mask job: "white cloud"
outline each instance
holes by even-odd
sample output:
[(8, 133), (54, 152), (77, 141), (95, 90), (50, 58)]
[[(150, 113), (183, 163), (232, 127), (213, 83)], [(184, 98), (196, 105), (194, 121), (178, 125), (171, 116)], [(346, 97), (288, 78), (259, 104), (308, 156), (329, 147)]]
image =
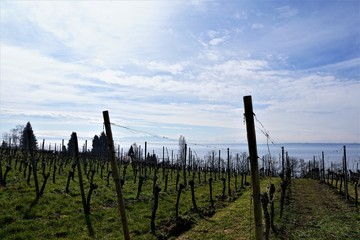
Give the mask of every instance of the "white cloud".
[(148, 70), (155, 71), (167, 72), (172, 74), (175, 75), (182, 73), (184, 69), (188, 64), (187, 62), (178, 63), (172, 64), (168, 64), (163, 62), (153, 61), (149, 61), (143, 62), (139, 61), (135, 61), (135, 63), (148, 69)]
[(251, 28), (255, 30), (259, 30), (265, 27), (264, 26), (264, 25), (260, 23), (255, 23), (251, 25)]
[[(276, 142), (297, 141), (329, 141), (358, 139), (359, 132), (358, 77), (343, 76), (342, 71), (354, 70), (359, 64), (359, 56), (305, 69), (297, 69), (289, 64), (293, 59), (293, 53), (321, 43), (325, 37), (338, 38), (332, 35), (343, 25), (323, 29), (322, 19), (310, 26), (320, 31), (307, 35), (303, 34), (313, 19), (296, 21), (298, 12), (291, 8), (281, 8), (271, 13), (295, 17), (288, 23), (271, 24), (264, 16), (272, 15), (248, 16), (249, 21), (241, 24), (234, 19), (233, 9), (229, 10), (228, 19), (202, 15), (207, 13), (182, 12), (184, 18), (178, 18), (176, 22), (166, 23), (175, 7), (164, 10), (163, 2), (95, 2), (90, 4), (82, 2), (73, 3), (69, 1), (52, 4), (28, 2), (10, 9), (23, 13), (22, 18), (16, 22), (7, 10), (2, 10), (2, 20), (14, 20), (16, 25), (28, 21), (40, 28), (39, 32), (46, 32), (62, 44), (46, 52), (40, 43), (22, 44), (8, 38), (1, 45), (1, 106), (1, 131), (8, 131), (15, 123), (23, 124), (29, 119), (42, 137), (50, 137), (53, 129), (53, 135), (70, 136), (71, 131), (77, 130), (82, 136), (91, 137), (102, 130), (102, 120), (101, 111), (108, 109), (114, 122), (119, 122), (124, 125), (145, 130), (152, 129), (157, 134), (177, 138), (176, 134), (185, 133), (192, 139), (239, 141), (246, 139), (243, 123), (243, 95), (252, 95), (257, 116), (273, 134)], [(194, 22), (188, 19), (190, 14), (199, 14), (207, 20)], [(56, 56), (64, 49), (70, 52), (68, 59)], [(208, 2), (196, 2), (200, 5), (214, 11)], [(162, 46), (176, 38), (171, 48)], [(185, 49), (192, 54), (178, 56)], [(162, 57), (165, 51), (173, 57)], [(263, 31), (248, 31), (252, 28)], [(339, 35), (345, 32), (346, 28), (340, 31)], [(237, 24), (230, 26), (231, 20)], [(266, 27), (259, 22), (266, 22)], [(217, 131), (214, 137), (210, 134)]]
[(226, 36), (223, 37), (215, 38), (214, 38), (209, 41), (209, 44), (213, 46), (215, 46), (225, 41), (226, 40)]
[(276, 8), (276, 10), (281, 18), (287, 18), (292, 17), (297, 15), (298, 10), (294, 8), (292, 8), (288, 6), (284, 6), (282, 7)]

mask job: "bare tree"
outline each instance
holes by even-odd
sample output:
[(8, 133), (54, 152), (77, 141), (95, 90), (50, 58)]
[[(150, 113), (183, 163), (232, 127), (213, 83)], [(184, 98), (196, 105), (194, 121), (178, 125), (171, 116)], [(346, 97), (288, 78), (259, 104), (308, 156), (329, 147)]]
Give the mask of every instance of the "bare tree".
[(184, 162), (186, 158), (185, 153), (185, 149), (186, 141), (184, 136), (182, 135), (180, 135), (179, 140), (179, 147), (178, 160), (179, 160), (181, 165), (187, 164)]

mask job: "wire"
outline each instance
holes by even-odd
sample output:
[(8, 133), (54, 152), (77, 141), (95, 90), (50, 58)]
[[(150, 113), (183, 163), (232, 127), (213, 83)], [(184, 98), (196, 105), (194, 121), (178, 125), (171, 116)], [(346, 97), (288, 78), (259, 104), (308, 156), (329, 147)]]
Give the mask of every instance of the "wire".
[[(151, 133), (147, 131), (135, 129), (130, 127), (114, 123), (109, 123), (112, 125), (121, 128), (125, 129), (133, 133), (142, 133), (158, 139), (163, 139), (174, 142), (178, 142), (178, 140), (166, 136), (162, 136), (155, 134)], [(226, 151), (228, 149), (215, 146), (210, 146), (205, 144), (195, 143), (188, 142), (187, 145), (199, 146), (202, 147), (212, 149), (218, 149)]]

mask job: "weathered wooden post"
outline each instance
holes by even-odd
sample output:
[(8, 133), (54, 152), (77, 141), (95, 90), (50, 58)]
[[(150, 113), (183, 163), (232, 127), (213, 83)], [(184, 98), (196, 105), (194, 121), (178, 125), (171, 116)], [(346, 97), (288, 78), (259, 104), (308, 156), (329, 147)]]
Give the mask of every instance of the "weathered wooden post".
[(248, 144), (249, 153), (251, 168), (252, 192), (254, 203), (254, 210), (255, 232), (255, 238), (258, 240), (262, 240), (263, 238), (262, 214), (261, 212), (260, 189), (258, 167), (258, 158), (257, 149), (255, 128), (254, 121), (254, 116), (251, 96), (244, 96), (243, 101), (244, 99), (244, 104), (246, 124)]
[(144, 156), (145, 154), (144, 161), (145, 161), (144, 168), (144, 176), (146, 181), (147, 175), (147, 143), (145, 140), (145, 149)]
[[(219, 181), (221, 178), (221, 174), (220, 176), (221, 172), (220, 162), (221, 160), (221, 150), (219, 150), (218, 165), (218, 175)], [(215, 179), (216, 181), (216, 178)]]
[(322, 179), (325, 183), (325, 170), (324, 155), (324, 151), (322, 151), (322, 171), (321, 169), (322, 175)]
[(344, 183), (344, 188), (345, 200), (348, 200), (348, 179), (347, 166), (346, 151), (346, 147), (344, 144), (343, 150), (344, 148), (343, 164)]
[[(0, 186), (2, 186), (2, 181), (3, 177), (2, 172), (2, 156), (4, 155), (0, 154)], [(21, 170), (21, 166), (20, 164), (20, 168)]]
[(286, 177), (285, 176), (284, 173), (285, 175), (285, 171), (284, 168), (285, 170), (285, 166), (284, 151), (284, 147), (283, 146), (281, 147), (282, 151), (282, 178)]
[[(83, 183), (82, 173), (80, 161), (79, 157), (78, 140), (76, 132), (74, 132), (72, 133), (72, 137), (74, 140), (74, 154), (78, 171), (79, 184), (82, 200), (84, 211), (86, 222), (90, 236), (94, 236), (94, 232), (92, 227), (91, 224), (89, 216), (90, 212), (90, 197), (91, 193), (89, 193), (89, 197), (87, 202), (86, 198)], [(74, 171), (73, 169), (73, 173), (74, 175)]]
[(228, 188), (228, 196), (231, 196), (231, 192), (230, 181), (230, 157), (229, 148), (227, 148), (227, 172)]
[[(29, 128), (28, 131), (28, 137), (29, 151), (31, 159), (32, 168), (33, 172), (35, 185), (36, 191), (36, 202), (39, 199), (40, 195), (40, 191), (38, 182), (37, 173), (37, 163), (34, 156), (32, 146), (31, 132)], [(30, 177), (30, 174), (29, 175)]]
[(126, 214), (125, 210), (125, 206), (123, 198), (119, 173), (119, 170), (116, 162), (114, 146), (112, 132), (110, 124), (110, 120), (108, 111), (103, 111), (103, 116), (106, 132), (108, 146), (109, 154), (111, 162), (112, 171), (115, 183), (119, 207), (121, 218), (124, 234), (124, 238), (127, 240), (131, 239), (130, 238), (127, 222)]
[(186, 162), (187, 148), (187, 144), (185, 144), (184, 152), (183, 167), (183, 173), (184, 187), (185, 189), (187, 184), (186, 179)]
[(162, 151), (163, 149), (162, 154), (162, 179), (164, 182), (165, 176), (165, 156), (164, 155), (165, 151), (165, 147), (163, 145)]
[(214, 203), (212, 195), (212, 184), (213, 180), (211, 177), (209, 180), (210, 197), (211, 207), (213, 208), (214, 207)]

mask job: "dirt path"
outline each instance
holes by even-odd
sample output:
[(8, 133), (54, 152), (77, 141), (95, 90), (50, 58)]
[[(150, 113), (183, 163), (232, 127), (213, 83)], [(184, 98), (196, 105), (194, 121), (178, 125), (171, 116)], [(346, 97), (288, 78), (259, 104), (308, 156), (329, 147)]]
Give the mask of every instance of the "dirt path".
[(360, 239), (360, 215), (359, 210), (344, 201), (343, 197), (325, 184), (321, 184), (317, 181), (306, 179), (297, 179), (292, 181), (290, 200), (290, 205), (285, 208), (285, 212), (283, 224), (284, 233), (277, 236), (283, 239)]

